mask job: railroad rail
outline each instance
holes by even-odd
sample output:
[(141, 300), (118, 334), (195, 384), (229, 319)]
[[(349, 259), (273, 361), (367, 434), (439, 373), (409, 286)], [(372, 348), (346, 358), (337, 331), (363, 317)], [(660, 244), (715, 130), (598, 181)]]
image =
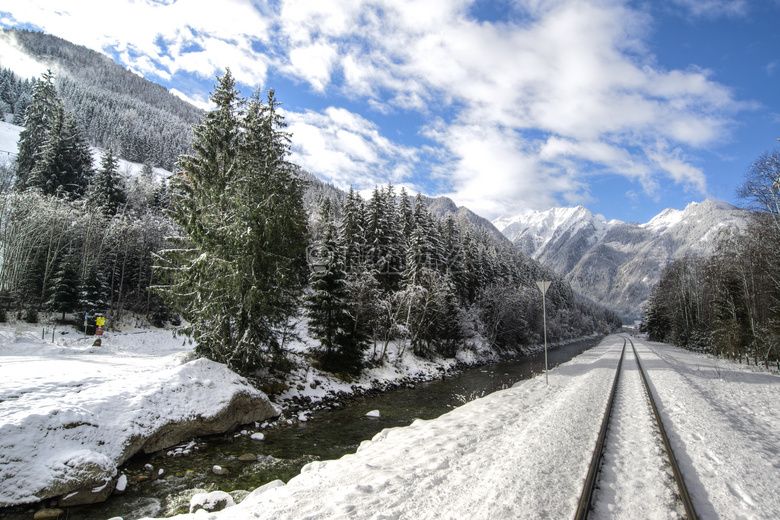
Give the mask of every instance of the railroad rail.
[(585, 520), (591, 510), (591, 504), (594, 490), (598, 481), (602, 456), (606, 442), (606, 438), (617, 388), (627, 344), (630, 343), (633, 350), (645, 392), (649, 400), (656, 424), (660, 433), (667, 456), (671, 467), (680, 498), (685, 511), (687, 520), (694, 520), (698, 519), (674, 453), (652, 393), (649, 386), (648, 380), (633, 342), (625, 337), (613, 384), (608, 398), (603, 420), (576, 512), (575, 520)]

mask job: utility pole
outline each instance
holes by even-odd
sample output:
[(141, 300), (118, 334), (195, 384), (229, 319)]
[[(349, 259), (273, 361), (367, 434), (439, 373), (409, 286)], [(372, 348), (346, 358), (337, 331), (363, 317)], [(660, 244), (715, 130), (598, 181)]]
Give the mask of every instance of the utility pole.
[(544, 342), (545, 364), (545, 375), (546, 385), (549, 385), (548, 374), (547, 345), (546, 315), (546, 293), (550, 286), (551, 281), (537, 281), (536, 283), (543, 296), (543, 312), (544, 334)]

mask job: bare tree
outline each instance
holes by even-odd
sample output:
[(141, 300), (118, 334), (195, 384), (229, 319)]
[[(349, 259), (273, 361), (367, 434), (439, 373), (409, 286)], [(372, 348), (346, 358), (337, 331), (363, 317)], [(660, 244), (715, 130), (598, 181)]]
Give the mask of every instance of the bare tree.
[(747, 207), (754, 210), (767, 213), (771, 215), (776, 226), (780, 231), (780, 149), (764, 154), (750, 166), (745, 175), (745, 181), (738, 190), (738, 196), (747, 201)]

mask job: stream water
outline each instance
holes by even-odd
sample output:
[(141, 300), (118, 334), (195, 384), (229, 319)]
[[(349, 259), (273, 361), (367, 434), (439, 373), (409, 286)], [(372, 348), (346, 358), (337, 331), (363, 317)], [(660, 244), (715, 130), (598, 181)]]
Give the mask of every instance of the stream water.
[[(304, 465), (314, 460), (334, 459), (355, 451), (360, 443), (386, 428), (409, 425), (416, 419), (433, 419), (464, 403), (492, 392), (507, 388), (544, 370), (544, 352), (536, 355), (466, 370), (450, 378), (417, 384), (414, 388), (402, 388), (358, 399), (338, 408), (313, 412), (305, 422), (296, 422), (263, 430), (265, 437), (262, 441), (241, 433), (203, 438), (162, 453), (135, 457), (119, 470), (128, 476), (129, 483), (124, 495), (111, 497), (102, 504), (68, 508), (67, 520), (105, 520), (116, 517), (126, 520), (134, 520), (148, 516), (162, 517), (188, 512), (189, 500), (194, 492), (251, 490), (276, 479), (286, 481), (298, 474)], [(551, 368), (570, 359), (597, 344), (599, 340), (593, 338), (548, 350), (548, 363)], [(33, 508), (13, 508), (0, 512), (0, 518), (11, 520), (31, 519)], [(238, 457), (249, 454), (257, 455), (257, 461), (241, 461)], [(370, 410), (379, 410), (381, 415), (378, 419), (365, 416)], [(227, 475), (216, 475), (213, 470), (214, 465), (227, 470)]]

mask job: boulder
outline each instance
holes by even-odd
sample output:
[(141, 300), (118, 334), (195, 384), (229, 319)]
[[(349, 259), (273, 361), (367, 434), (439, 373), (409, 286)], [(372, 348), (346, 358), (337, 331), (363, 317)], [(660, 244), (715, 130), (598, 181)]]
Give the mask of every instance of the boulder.
[(222, 491), (216, 491), (209, 493), (202, 493), (194, 495), (191, 499), (189, 513), (194, 513), (197, 511), (202, 509), (208, 512), (213, 512), (220, 511), (228, 507), (235, 506), (235, 502), (231, 495)]
[[(0, 452), (11, 450), (14, 456), (3, 469), (4, 478), (0, 480), (0, 508), (58, 497), (69, 506), (76, 500), (87, 503), (101, 500), (104, 484), (115, 480), (118, 467), (138, 452), (152, 453), (196, 437), (233, 431), (240, 425), (256, 423), (279, 415), (279, 411), (263, 393), (223, 365), (204, 359), (198, 359), (181, 365), (153, 372), (141, 381), (136, 392), (125, 390), (106, 399), (97, 386), (83, 391), (84, 397), (77, 405), (55, 403), (48, 412), (31, 414), (12, 424), (3, 425), (3, 434), (0, 438)], [(58, 446), (57, 450), (38, 450), (43, 438), (49, 444)]]
[(37, 511), (34, 513), (33, 520), (52, 520), (57, 519), (65, 515), (65, 511), (61, 509), (51, 508), (46, 508)]
[(105, 501), (112, 493), (115, 487), (115, 482), (111, 480), (102, 485), (95, 487), (89, 486), (80, 488), (62, 497), (58, 501), (58, 506), (66, 508), (75, 506), (98, 503)]
[(219, 434), (231, 431), (242, 425), (260, 421), (280, 415), (278, 411), (270, 402), (265, 395), (250, 395), (246, 393), (236, 393), (228, 405), (212, 417), (195, 416), (184, 420), (167, 423), (149, 436), (144, 438), (134, 438), (125, 449), (124, 461), (137, 452), (153, 453), (175, 445), (198, 436)]

